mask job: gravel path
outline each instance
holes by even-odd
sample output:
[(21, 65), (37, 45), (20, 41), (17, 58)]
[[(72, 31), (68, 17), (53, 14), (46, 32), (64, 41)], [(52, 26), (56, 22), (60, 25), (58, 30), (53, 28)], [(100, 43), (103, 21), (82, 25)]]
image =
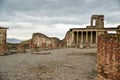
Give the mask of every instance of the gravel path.
[(72, 48), (69, 48), (65, 49), (58, 49), (43, 51), (39, 51), (42, 52), (50, 52), (51, 54), (44, 55), (36, 54), (25, 53), (21, 54), (11, 54), (13, 55), (0, 56), (0, 80), (92, 80), (95, 78), (95, 74), (96, 56), (96, 49), (82, 49)]

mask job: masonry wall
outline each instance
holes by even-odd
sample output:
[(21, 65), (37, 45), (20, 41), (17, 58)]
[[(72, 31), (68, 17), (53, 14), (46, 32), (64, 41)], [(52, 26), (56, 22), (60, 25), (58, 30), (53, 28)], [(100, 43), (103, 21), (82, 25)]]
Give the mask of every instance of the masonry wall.
[(2, 55), (6, 54), (7, 50), (6, 38), (6, 34), (7, 30), (5, 29), (0, 29), (0, 55)]
[(98, 51), (97, 54), (97, 69), (98, 73), (97, 80), (120, 80), (120, 34), (110, 34), (104, 33), (106, 34), (100, 34), (102, 35), (98, 36), (97, 51)]
[(57, 38), (53, 37), (49, 37), (41, 33), (34, 33), (32, 37), (32, 48), (36, 47), (39, 48), (58, 48), (59, 46), (60, 40)]
[(60, 42), (63, 43), (63, 46), (70, 47), (71, 46), (72, 48), (73, 44), (73, 36), (71, 31), (68, 31), (65, 36), (65, 38)]
[(6, 44), (6, 29), (0, 29), (0, 44)]

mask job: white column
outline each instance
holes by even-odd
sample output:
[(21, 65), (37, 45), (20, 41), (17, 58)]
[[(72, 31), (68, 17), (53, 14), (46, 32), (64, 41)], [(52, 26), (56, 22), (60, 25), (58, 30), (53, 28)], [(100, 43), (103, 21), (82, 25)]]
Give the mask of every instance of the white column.
[(77, 45), (78, 45), (79, 33), (78, 35), (79, 32), (77, 30)]
[(91, 45), (93, 42), (93, 34), (91, 30)]
[(86, 44), (88, 41), (88, 31), (86, 31)]
[(81, 31), (81, 43), (83, 43), (83, 31)]

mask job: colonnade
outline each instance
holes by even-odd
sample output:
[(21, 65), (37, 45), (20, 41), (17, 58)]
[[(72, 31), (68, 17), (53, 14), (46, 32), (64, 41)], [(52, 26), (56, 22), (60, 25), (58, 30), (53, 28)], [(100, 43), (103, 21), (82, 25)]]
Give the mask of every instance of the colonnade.
[(97, 43), (97, 31), (74, 31), (73, 34), (73, 43), (78, 44), (76, 45), (88, 43), (94, 44), (92, 43)]

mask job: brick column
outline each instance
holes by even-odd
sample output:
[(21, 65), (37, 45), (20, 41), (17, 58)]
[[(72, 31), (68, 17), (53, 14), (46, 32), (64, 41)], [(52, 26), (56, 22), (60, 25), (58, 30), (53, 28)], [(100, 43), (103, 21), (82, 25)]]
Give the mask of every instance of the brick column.
[(97, 80), (120, 80), (120, 70), (119, 72), (120, 64), (119, 60), (120, 58), (120, 45), (119, 47), (120, 43), (120, 39), (119, 35), (115, 34), (100, 34), (102, 35), (98, 35), (97, 48), (98, 48), (97, 51), (97, 69), (98, 73)]

